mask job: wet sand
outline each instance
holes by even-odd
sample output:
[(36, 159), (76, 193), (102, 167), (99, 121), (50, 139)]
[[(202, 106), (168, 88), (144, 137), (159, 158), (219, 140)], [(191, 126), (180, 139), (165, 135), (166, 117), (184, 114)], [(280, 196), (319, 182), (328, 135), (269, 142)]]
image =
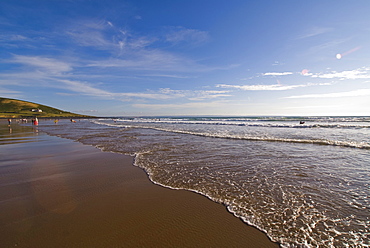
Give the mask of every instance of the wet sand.
[(227, 211), (223, 205), (215, 203), (205, 197), (195, 193), (182, 190), (171, 190), (151, 183), (143, 170), (133, 166), (133, 158), (125, 155), (103, 152), (96, 148), (61, 138), (49, 136), (38, 131), (36, 127), (22, 127), (13, 123), (9, 129), (5, 120), (0, 121), (0, 247), (279, 247), (270, 241), (264, 233), (247, 225)]

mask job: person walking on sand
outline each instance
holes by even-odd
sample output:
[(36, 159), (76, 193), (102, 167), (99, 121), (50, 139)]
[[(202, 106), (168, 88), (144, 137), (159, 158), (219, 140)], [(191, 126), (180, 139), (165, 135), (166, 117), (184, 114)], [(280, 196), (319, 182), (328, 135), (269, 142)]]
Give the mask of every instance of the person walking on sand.
[(9, 117), (8, 122), (8, 126), (10, 126), (12, 121)]

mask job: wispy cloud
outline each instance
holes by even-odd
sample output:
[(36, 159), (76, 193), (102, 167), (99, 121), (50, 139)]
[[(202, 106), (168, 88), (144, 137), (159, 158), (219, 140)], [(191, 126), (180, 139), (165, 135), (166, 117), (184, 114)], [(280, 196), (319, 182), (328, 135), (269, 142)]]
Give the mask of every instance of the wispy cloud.
[(72, 70), (72, 66), (68, 63), (51, 58), (39, 56), (32, 56), (14, 55), (12, 59), (6, 62), (21, 64), (43, 70), (54, 74), (58, 74), (64, 72), (66, 72)]
[(285, 65), (285, 63), (280, 61), (273, 61), (275, 62), (271, 65), (274, 66), (280, 66)]
[(344, 92), (329, 93), (317, 94), (313, 94), (301, 95), (285, 97), (286, 98), (290, 99), (299, 98), (331, 98), (350, 97), (355, 97), (366, 96), (370, 96), (370, 89), (359, 89), (357, 90), (350, 91)]
[[(116, 24), (112, 21), (93, 19), (74, 20), (66, 21), (60, 29), (59, 27), (58, 32), (42, 33), (36, 35), (48, 37), (45, 42), (38, 42), (38, 46), (42, 46), (50, 50), (56, 49), (56, 45), (66, 47), (64, 54), (68, 54), (88, 66), (105, 68), (114, 67), (126, 70), (160, 71), (167, 72), (192, 71), (196, 72), (227, 69), (235, 65), (218, 66), (213, 67), (207, 66), (190, 57), (183, 56), (168, 50), (168, 42), (195, 45), (204, 44), (209, 38), (209, 33), (204, 31), (182, 27), (174, 27), (166, 29), (166, 34), (154, 34), (140, 35)], [(67, 64), (61, 65), (57, 65), (52, 57), (42, 56), (38, 57), (15, 55), (13, 61), (17, 63), (23, 63), (24, 65), (42, 67), (54, 73), (70, 70)], [(9, 44), (15, 45), (22, 41), (22, 47), (29, 38), (22, 34), (4, 34), (0, 36), (0, 40), (7, 40)], [(86, 61), (82, 62), (80, 58), (90, 58), (90, 62)], [(60, 50), (55, 50), (53, 54), (57, 54), (61, 52)], [(35, 40), (32, 44), (37, 48)]]
[[(211, 99), (231, 96), (224, 90), (176, 90), (168, 88), (161, 88), (157, 90), (149, 90), (138, 92), (121, 92), (117, 89), (113, 92), (104, 89), (105, 82), (96, 83), (92, 83), (87, 80), (84, 81), (82, 78), (90, 78), (91, 75), (78, 74), (80, 80), (76, 80), (76, 76), (74, 73), (77, 66), (80, 70), (81, 65), (75, 64), (53, 58), (38, 56), (34, 56), (12, 55), (14, 56), (6, 62), (22, 65), (16, 73), (2, 73), (1, 76), (0, 85), (43, 87), (62, 89), (68, 92), (59, 92), (59, 94), (73, 94), (86, 95), (106, 99), (112, 99), (124, 101), (130, 101), (134, 102), (138, 100), (155, 100), (159, 101), (173, 99), (182, 99), (185, 101), (205, 101)], [(106, 66), (132, 67), (130, 69), (137, 67), (141, 69), (147, 68), (152, 70), (156, 68), (158, 62), (156, 56), (149, 61), (140, 60), (136, 61), (131, 61), (131, 65), (128, 61), (118, 60), (114, 60), (112, 65), (103, 65)], [(170, 68), (171, 66), (179, 68), (181, 66), (176, 64), (176, 58), (173, 58), (173, 65), (167, 61), (167, 66), (163, 60), (160, 67), (164, 66)], [(173, 78), (183, 78), (185, 77), (175, 75), (163, 74), (162, 76)], [(164, 59), (160, 53), (158, 60)], [(15, 91), (7, 91), (7, 93), (18, 93)], [(139, 62), (148, 63), (143, 65)]]
[(196, 64), (192, 61), (185, 58), (180, 57), (164, 51), (158, 50), (150, 50), (141, 50), (140, 52), (132, 53), (129, 58), (121, 59), (117, 58), (92, 62), (86, 65), (92, 67), (100, 67), (104, 68), (113, 67), (132, 70), (137, 70), (160, 71), (179, 71), (190, 70), (187, 68), (195, 68)]
[(227, 70), (235, 67), (238, 65), (230, 65), (215, 67), (211, 67), (206, 65), (200, 64), (197, 61), (168, 52), (158, 49), (148, 49), (150, 48), (134, 52), (133, 52), (126, 57), (128, 58), (119, 58), (104, 60), (92, 61), (85, 66), (91, 67), (112, 68), (118, 68), (121, 70), (130, 70), (153, 71), (158, 71), (170, 73), (177, 72), (201, 72), (219, 70)]
[(142, 36), (137, 36), (132, 34), (128, 31), (115, 25), (112, 22), (103, 20), (83, 20), (81, 21), (71, 23), (65, 27), (65, 34), (73, 40), (77, 45), (99, 50), (106, 50), (117, 56), (129, 53), (139, 49), (143, 49), (153, 43), (157, 39), (154, 37), (150, 38)]
[(143, 99), (160, 100), (164, 100), (183, 97), (185, 96), (179, 91), (171, 91), (168, 89), (161, 89), (157, 91), (135, 92), (112, 92), (100, 89), (93, 85), (87, 82), (80, 81), (66, 80), (61, 80), (60, 78), (59, 82), (64, 84), (57, 87), (61, 88), (84, 95), (87, 95), (102, 98), (106, 98), (124, 101), (135, 101), (135, 99)]
[(230, 96), (231, 95), (227, 94), (229, 91), (208, 90), (175, 90), (168, 88), (163, 88), (157, 92), (163, 95), (168, 97), (166, 98), (183, 98), (190, 101), (204, 101), (204, 100)]
[(206, 91), (198, 90), (200, 91), (182, 90), (175, 90), (168, 88), (162, 88), (158, 90), (148, 90), (144, 92), (111, 92), (99, 89), (90, 84), (86, 82), (66, 80), (58, 80), (65, 84), (64, 88), (74, 92), (78, 92), (78, 93), (97, 97), (108, 98), (125, 101), (130, 101), (134, 102), (138, 99), (144, 99), (162, 101), (160, 100), (178, 99), (182, 99), (188, 101), (203, 101), (208, 99), (212, 99), (222, 97), (231, 96), (226, 94), (229, 91)]
[[(180, 94), (172, 94), (174, 93), (166, 94), (165, 92), (161, 92), (161, 90), (157, 91), (137, 92), (112, 92), (100, 89), (95, 87), (87, 82), (67, 80), (57, 80), (64, 84), (59, 86), (59, 88), (66, 89), (70, 91), (78, 93), (80, 95), (86, 95), (100, 98), (104, 98), (113, 99), (121, 101), (131, 101), (135, 102), (135, 99), (142, 99), (161, 100), (165, 100), (174, 98), (179, 97), (184, 97)], [(66, 93), (58, 93), (61, 95), (70, 95), (72, 94)]]
[(349, 39), (350, 38), (346, 38), (344, 39), (332, 40), (315, 45), (309, 48), (309, 51), (312, 53), (318, 53), (322, 51), (323, 50), (327, 50), (333, 48), (337, 48), (338, 46), (339, 45), (348, 41)]
[(97, 87), (87, 82), (71, 80), (59, 79), (55, 79), (60, 82), (64, 84), (57, 87), (61, 88), (84, 95), (87, 95), (102, 98), (106, 98), (124, 101), (134, 101), (138, 99), (165, 100), (170, 99), (186, 97), (186, 95), (183, 91), (179, 91), (167, 89), (159, 89), (158, 91), (148, 90), (144, 92), (112, 92), (97, 88)]
[(114, 25), (109, 21), (107, 21), (107, 24), (112, 27), (114, 27)]
[(78, 45), (81, 46), (92, 47), (96, 49), (103, 50), (109, 50), (113, 49), (118, 46), (118, 43), (113, 43), (108, 37), (107, 33), (108, 29), (112, 28), (112, 26), (105, 22), (95, 22), (90, 20), (78, 21), (80, 22), (73, 23), (66, 27), (65, 34), (70, 38)]
[(3, 42), (7, 42), (11, 43), (9, 42), (24, 41), (29, 39), (23, 35), (17, 34), (1, 34), (0, 37), (0, 41)]
[(182, 79), (193, 78), (195, 77), (187, 76), (180, 75), (170, 74), (148, 74), (143, 76), (150, 77), (158, 77), (171, 78)]
[(228, 93), (231, 91), (196, 91), (195, 94), (195, 96), (189, 98), (189, 100), (194, 101), (203, 101), (203, 100), (219, 98), (226, 97), (231, 97), (232, 95)]
[(175, 44), (182, 43), (186, 43), (194, 45), (198, 45), (203, 43), (209, 40), (209, 36), (208, 32), (198, 30), (194, 29), (189, 29), (182, 27), (170, 27), (168, 32), (165, 37), (167, 42), (170, 42)]
[[(170, 71), (179, 71), (204, 70), (207, 68), (201, 65), (190, 58), (186, 58), (165, 50), (159, 46), (152, 47), (152, 44), (161, 38), (153, 36), (139, 36), (117, 26), (113, 22), (107, 21), (103, 21), (85, 20), (78, 23), (69, 25), (66, 32), (79, 46), (83, 46), (99, 50), (105, 50), (113, 54), (114, 58), (104, 59), (88, 62), (87, 66), (93, 67), (112, 68), (120, 68), (125, 70)], [(171, 29), (166, 37), (166, 41), (175, 43), (180, 42), (200, 43), (207, 39), (207, 33), (201, 31), (180, 27)]]
[(11, 90), (4, 88), (0, 87), (0, 96), (5, 97), (10, 97), (8, 98), (17, 97), (23, 94), (22, 93), (22, 92), (17, 91), (13, 90)]
[[(143, 68), (143, 70), (157, 70), (161, 67), (163, 71), (167, 68), (182, 68), (187, 67), (191, 64), (196, 65), (194, 68), (202, 66), (188, 58), (185, 58), (170, 52), (161, 47), (161, 42), (169, 42), (175, 44), (180, 44), (197, 45), (202, 44), (208, 40), (209, 36), (207, 32), (194, 29), (190, 29), (182, 27), (173, 27), (167, 28), (164, 36), (147, 35), (147, 36), (135, 34), (123, 28), (116, 26), (113, 22), (101, 20), (84, 20), (79, 22), (71, 24), (66, 27), (65, 32), (72, 40), (80, 46), (88, 47), (92, 49), (109, 51), (116, 59), (93, 63), (89, 64), (92, 66), (98, 66), (113, 67), (121, 67), (135, 69)], [(157, 42), (155, 47), (151, 45)]]
[(114, 93), (99, 89), (90, 84), (86, 82), (69, 80), (63, 79), (55, 79), (59, 82), (63, 83), (65, 85), (60, 85), (59, 87), (75, 92), (81, 93), (87, 95), (95, 96), (100, 97), (113, 97)]
[(19, 34), (11, 32), (10, 33), (2, 32), (4, 33), (0, 34), (0, 38), (1, 46), (4, 48), (10, 49), (19, 48), (23, 48), (23, 49), (27, 47), (28, 48), (32, 47), (33, 40), (23, 34)]
[(320, 27), (312, 27), (312, 28), (305, 30), (304, 33), (298, 36), (297, 39), (303, 39), (312, 37), (327, 33), (333, 31), (333, 29), (332, 28)]
[(192, 110), (192, 113), (194, 113), (194, 109), (211, 108), (224, 107), (226, 102), (222, 101), (212, 101), (210, 102), (193, 102), (177, 104), (141, 104), (143, 103), (138, 104), (134, 104), (131, 106), (138, 108), (140, 108), (150, 110), (172, 109), (187, 109)]

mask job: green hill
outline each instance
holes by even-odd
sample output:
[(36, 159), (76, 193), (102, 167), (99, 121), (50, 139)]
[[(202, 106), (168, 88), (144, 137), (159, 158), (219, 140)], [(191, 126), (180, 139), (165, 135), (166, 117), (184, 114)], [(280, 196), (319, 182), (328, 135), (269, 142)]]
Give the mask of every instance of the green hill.
[(59, 117), (57, 118), (81, 117), (79, 118), (86, 117), (91, 117), (93, 116), (82, 115), (69, 112), (54, 108), (48, 106), (30, 102), (19, 100), (7, 98), (0, 98), (0, 118), (16, 118), (37, 117), (54, 118)]

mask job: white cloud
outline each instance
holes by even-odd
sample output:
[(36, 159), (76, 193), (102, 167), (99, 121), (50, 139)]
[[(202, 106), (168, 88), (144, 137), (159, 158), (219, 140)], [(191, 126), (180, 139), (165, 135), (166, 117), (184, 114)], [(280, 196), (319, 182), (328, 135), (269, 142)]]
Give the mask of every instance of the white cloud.
[(265, 73), (262, 75), (267, 76), (280, 76), (291, 75), (294, 73), (292, 72), (269, 72)]
[(299, 98), (330, 98), (349, 97), (355, 97), (366, 96), (370, 96), (370, 89), (359, 89), (357, 90), (349, 91), (345, 92), (329, 93), (317, 94), (313, 94), (301, 95), (285, 97), (286, 98), (290, 99)]
[(370, 77), (370, 68), (365, 67), (357, 69), (339, 72), (334, 71), (329, 73), (326, 73), (312, 74), (311, 77), (316, 78), (321, 78), (330, 79), (337, 78), (341, 80), (350, 79), (369, 79)]
[(243, 90), (248, 91), (272, 91), (289, 90), (297, 88), (307, 87), (316, 86), (325, 86), (332, 85), (332, 83), (306, 83), (308, 84), (290, 85), (283, 85), (279, 84), (269, 85), (232, 85), (222, 84), (216, 85), (216, 87), (225, 88), (231, 88)]
[(216, 87), (227, 88), (234, 88), (243, 90), (248, 91), (273, 91), (284, 90), (288, 90), (296, 88), (303, 87), (311, 86), (310, 84), (306, 85), (282, 85), (278, 84), (272, 85), (230, 85), (221, 84), (216, 86)]

